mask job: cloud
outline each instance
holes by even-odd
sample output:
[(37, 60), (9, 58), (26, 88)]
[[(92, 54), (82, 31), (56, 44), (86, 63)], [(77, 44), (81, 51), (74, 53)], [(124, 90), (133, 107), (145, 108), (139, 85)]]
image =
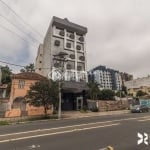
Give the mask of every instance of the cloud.
[[(148, 0), (140, 1), (142, 0), (93, 0), (95, 1), (87, 0), (60, 0), (17, 0), (5, 0), (7, 4), (13, 8), (22, 18), (34, 27), (34, 29), (41, 33), (39, 34), (45, 35), (53, 15), (63, 18), (67, 17), (71, 21), (88, 27), (87, 42), (86, 41), (88, 64), (88, 69), (98, 65), (105, 65), (114, 69), (131, 73), (136, 77), (146, 76), (149, 74), (150, 42), (150, 12), (149, 7), (150, 1)], [(0, 21), (0, 25), (1, 24), (7, 27), (16, 32), (28, 41), (31, 42), (26, 42), (22, 40), (16, 36), (0, 28), (0, 46), (1, 48), (0, 53), (1, 59), (5, 59), (12, 62), (24, 65), (34, 61), (37, 53), (37, 49), (40, 42), (43, 42), (43, 38), (31, 30), (18, 19), (7, 9), (0, 3), (0, 7), (4, 15), (12, 21), (24, 31), (28, 34), (25, 35), (16, 29), (6, 21)], [(35, 37), (39, 42), (32, 42), (30, 36)]]

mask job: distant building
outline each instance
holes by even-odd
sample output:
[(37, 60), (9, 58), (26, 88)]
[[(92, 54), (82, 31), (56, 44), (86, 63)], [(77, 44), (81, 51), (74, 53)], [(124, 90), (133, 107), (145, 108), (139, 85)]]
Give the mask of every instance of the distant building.
[(136, 96), (136, 93), (140, 90), (148, 94), (150, 94), (150, 76), (146, 77), (136, 79), (129, 81), (128, 81), (124, 83), (127, 88), (128, 92), (128, 94), (133, 94), (131, 95)]
[(98, 66), (90, 70), (88, 74), (89, 80), (93, 80), (97, 82), (98, 83), (99, 83), (100, 90), (101, 89), (110, 89), (116, 91), (121, 90), (122, 85), (122, 81), (121, 76), (119, 72), (119, 71), (108, 68), (105, 67), (107, 66)]
[(87, 88), (86, 83), (88, 79), (87, 74), (87, 70), (86, 49), (86, 44), (85, 39), (87, 31), (87, 28), (77, 24), (71, 22), (66, 18), (62, 19), (57, 17), (53, 17), (45, 37), (44, 40), (43, 44), (41, 44), (38, 51), (38, 55), (36, 61), (36, 72), (46, 77), (50, 77), (54, 80), (57, 76), (56, 75), (56, 71), (61, 68), (60, 67), (60, 61), (54, 59), (54, 55), (59, 55), (57, 54), (63, 53), (67, 54), (67, 62), (63, 64), (64, 72), (64, 76), (63, 81), (64, 79), (63, 89), (62, 96), (63, 94), (62, 101), (62, 109), (65, 110), (78, 110), (82, 108), (85, 101), (84, 95), (85, 91)]

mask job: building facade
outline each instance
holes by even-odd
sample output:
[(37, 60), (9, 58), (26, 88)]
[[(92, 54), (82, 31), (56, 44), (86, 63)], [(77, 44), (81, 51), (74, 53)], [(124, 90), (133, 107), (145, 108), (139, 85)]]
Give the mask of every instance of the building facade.
[[(85, 39), (87, 31), (87, 28), (71, 22), (66, 18), (62, 19), (57, 17), (53, 17), (45, 37), (44, 40), (43, 45), (41, 49), (42, 53), (38, 52), (38, 55), (36, 61), (36, 72), (46, 77), (53, 78), (51, 79), (56, 80), (57, 76), (57, 71), (61, 69), (61, 63), (58, 59), (56, 60), (55, 61), (54, 56), (59, 54), (61, 53), (65, 53), (66, 55), (66, 60), (67, 60), (63, 65), (63, 86), (62, 109), (67, 110), (77, 110), (82, 108), (83, 107), (85, 90), (87, 89), (86, 84), (86, 83), (88, 79), (87, 75), (87, 71), (86, 48), (86, 44)], [(40, 56), (41, 53), (42, 58), (40, 59), (39, 60)]]
[(99, 88), (102, 89), (110, 89), (116, 91), (122, 90), (121, 89), (122, 85), (122, 81), (121, 76), (119, 72), (119, 71), (114, 70), (112, 69), (106, 68), (106, 66), (98, 66), (89, 71), (89, 76), (88, 74), (89, 80), (91, 80), (95, 81), (99, 84)]
[(142, 91), (148, 94), (150, 94), (150, 76), (146, 77), (136, 79), (129, 81), (128, 81), (124, 83), (128, 91), (128, 94), (133, 94), (131, 95), (136, 96), (136, 93), (141, 90)]
[[(23, 72), (25, 73), (13, 74), (12, 77), (11, 90), (9, 102), (7, 107), (8, 107), (10, 103), (10, 109), (5, 109), (5, 115), (2, 117), (12, 117), (29, 116), (40, 115), (44, 115), (44, 107), (42, 106), (38, 107), (32, 106), (25, 102), (25, 98), (24, 98), (27, 94), (30, 89), (30, 87), (40, 80), (43, 79), (45, 79), (45, 77), (33, 72)], [(52, 108), (47, 112), (51, 114), (52, 114), (53, 110)]]
[(36, 59), (35, 68), (35, 72), (42, 75), (42, 69), (43, 65), (42, 67), (43, 57), (43, 44), (40, 44), (38, 50)]

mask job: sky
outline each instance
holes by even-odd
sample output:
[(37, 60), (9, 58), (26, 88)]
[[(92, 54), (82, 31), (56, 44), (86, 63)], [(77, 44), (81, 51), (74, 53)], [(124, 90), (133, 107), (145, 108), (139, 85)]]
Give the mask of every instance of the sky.
[[(82, 25), (88, 28), (88, 32), (86, 38), (86, 42), (87, 58), (88, 62), (87, 67), (90, 69), (98, 65), (102, 65), (127, 73), (133, 74), (134, 78), (147, 76), (150, 72), (149, 62), (150, 60), (150, 10), (149, 8), (150, 4), (149, 0), (76, 0), (2, 0), (7, 4), (27, 23), (33, 27), (31, 28), (21, 21), (22, 20), (15, 15), (0, 0), (0, 60), (6, 61), (14, 64), (25, 65), (35, 62), (38, 47), (40, 43), (42, 43), (52, 17), (55, 16), (62, 18), (68, 18), (72, 22)], [(12, 70), (16, 72), (20, 70), (20, 68), (11, 66)]]

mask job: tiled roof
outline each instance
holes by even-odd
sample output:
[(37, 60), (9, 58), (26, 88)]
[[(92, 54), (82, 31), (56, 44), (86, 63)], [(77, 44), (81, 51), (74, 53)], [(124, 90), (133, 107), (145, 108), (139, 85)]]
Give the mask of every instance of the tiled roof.
[(35, 80), (39, 80), (45, 78), (45, 77), (37, 73), (33, 72), (23, 72), (25, 73), (13, 74), (12, 79), (22, 79)]

